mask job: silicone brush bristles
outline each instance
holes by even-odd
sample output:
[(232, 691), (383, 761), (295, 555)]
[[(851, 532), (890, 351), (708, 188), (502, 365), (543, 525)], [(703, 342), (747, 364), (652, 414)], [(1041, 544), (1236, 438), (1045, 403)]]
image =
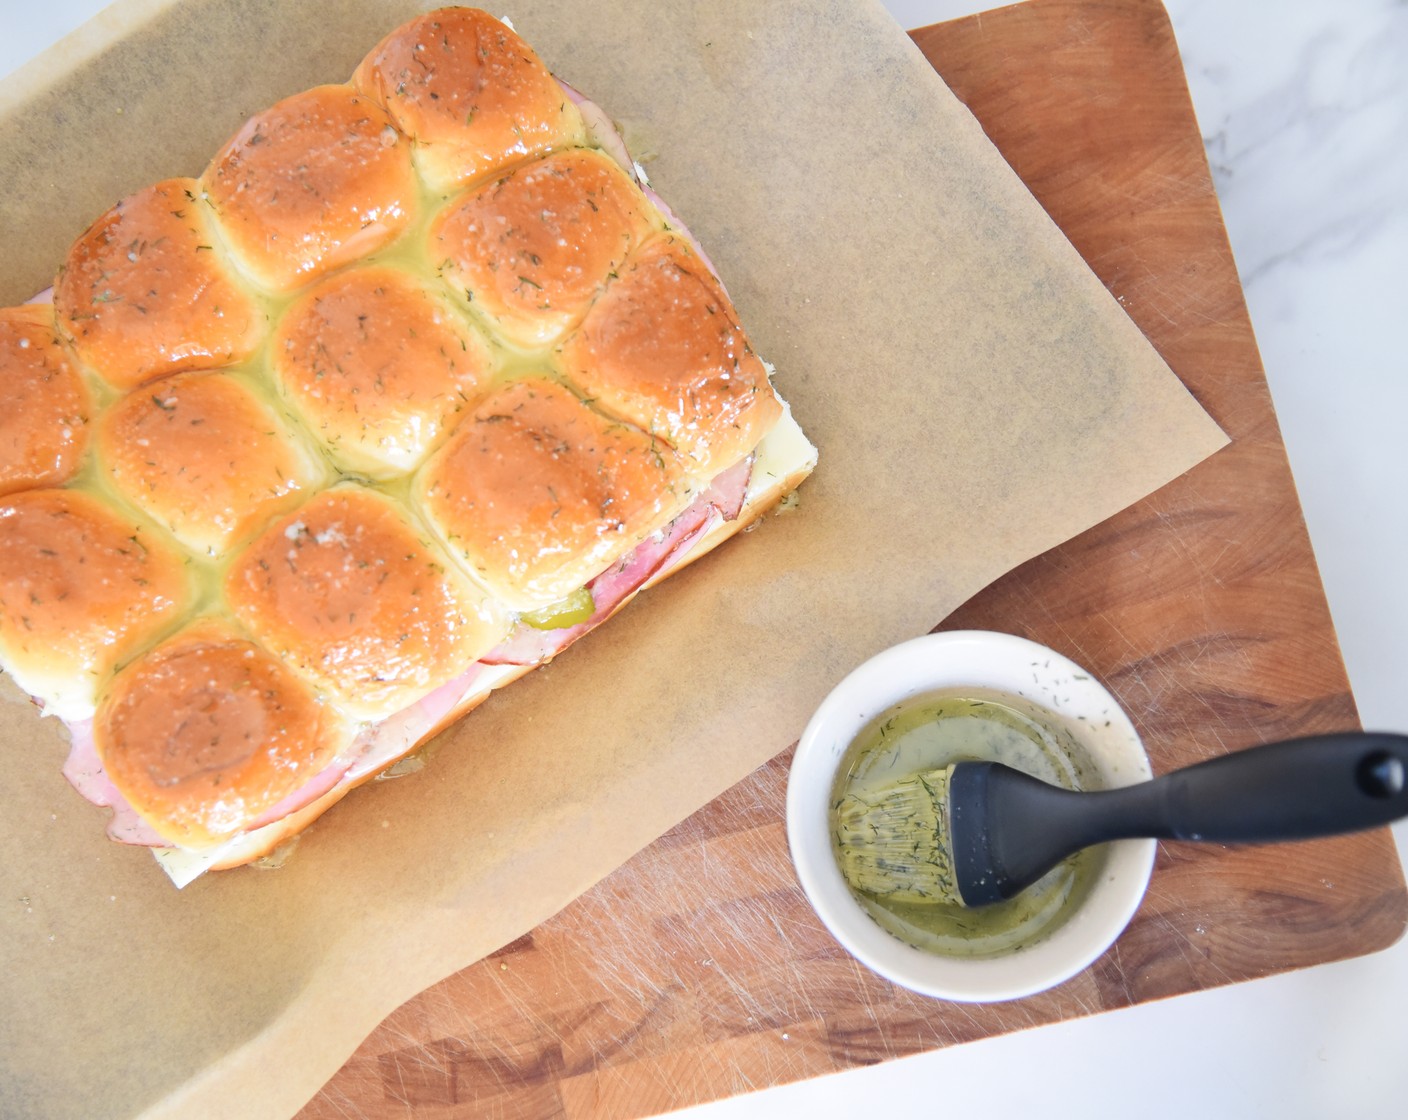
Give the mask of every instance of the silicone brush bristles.
[(836, 851), (844, 879), (857, 891), (893, 901), (928, 904), (962, 904), (955, 878), (949, 828), (949, 784), (952, 767), (905, 778), (876, 792), (846, 794), (837, 806)]

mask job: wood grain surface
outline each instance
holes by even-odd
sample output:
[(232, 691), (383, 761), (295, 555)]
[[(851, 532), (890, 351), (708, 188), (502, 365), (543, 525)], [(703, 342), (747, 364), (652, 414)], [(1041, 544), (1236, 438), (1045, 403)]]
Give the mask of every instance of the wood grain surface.
[[(1388, 831), (1270, 849), (1162, 844), (1147, 901), (1124, 938), (1089, 970), (1056, 990), (1008, 1005), (962, 1006), (916, 997), (866, 972), (838, 948), (806, 904), (791, 870), (784, 830), (785, 754), (672, 831), (535, 932), (428, 990), (392, 1013), (300, 1115), (302, 1120), (596, 1117), (629, 1118), (987, 1036), (1378, 950), (1394, 942), (1408, 921), (1408, 894)], [(1110, 290), (1234, 443), (1152, 497), (1004, 577), (935, 628), (993, 628), (1030, 637), (1064, 652), (1102, 677), (1134, 716), (1158, 773), (1261, 741), (1358, 725), (1172, 35), (1157, 0), (1036, 0), (915, 32), (913, 38)]]

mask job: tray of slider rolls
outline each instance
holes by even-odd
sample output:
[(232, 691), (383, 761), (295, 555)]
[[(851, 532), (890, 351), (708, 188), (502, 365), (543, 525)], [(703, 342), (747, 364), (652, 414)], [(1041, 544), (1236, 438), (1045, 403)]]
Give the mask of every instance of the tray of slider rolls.
[(113, 839), (150, 848), (178, 886), (206, 871), (271, 857), (352, 788), (386, 770), (494, 691), (555, 656), (647, 588), (768, 512), (808, 474), (817, 456), (778, 396), (707, 256), (654, 191), (602, 111), (554, 78), (511, 27), (476, 9), (445, 9), (406, 23), (370, 51), (350, 82), (298, 92), (249, 119), (198, 177), (165, 179), (126, 198), (91, 225), (70, 250), (50, 294), (0, 312), (6, 424), (0, 472), (0, 660), (18, 685), (67, 724), (74, 744), (64, 773), (87, 799), (112, 810)]

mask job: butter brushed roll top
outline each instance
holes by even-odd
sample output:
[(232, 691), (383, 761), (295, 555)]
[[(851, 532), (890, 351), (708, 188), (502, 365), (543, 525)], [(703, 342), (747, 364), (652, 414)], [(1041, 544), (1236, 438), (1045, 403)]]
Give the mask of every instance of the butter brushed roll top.
[(84, 718), (91, 714), (97, 690), (119, 663), (178, 622), (192, 598), (183, 556), (155, 532), (77, 490), (37, 490), (16, 494), (0, 501), (0, 654), (19, 684), (63, 717)]
[(745, 456), (778, 420), (782, 409), (769, 383), (767, 371), (751, 345), (722, 286), (684, 239), (670, 235), (653, 240), (612, 280), (579, 329), (563, 346), (564, 369), (599, 406), (665, 439), (687, 456), (699, 473), (713, 474)]
[(443, 438), (460, 414), (488, 390), (496, 364), (489, 342), (467, 317), (455, 310), (443, 289), (393, 268), (373, 267), (344, 271), (315, 286), (288, 309), (271, 346), (271, 367), (282, 393), (324, 445), (337, 467), (375, 477), (389, 477), (415, 469)]
[(199, 183), (190, 179), (169, 179), (135, 193), (101, 216), (71, 249), (54, 285), (54, 314), (79, 359), (113, 386), (124, 390), (176, 372), (229, 365), (248, 359), (261, 343), (266, 326), (264, 315), (223, 252)]
[(94, 745), (110, 780), (164, 840), (178, 844), (205, 846), (243, 828), (308, 782), (352, 742), (353, 726), (334, 709), (319, 702), (310, 689), (278, 659), (230, 627), (216, 623), (199, 623), (142, 656), (119, 673), (105, 696), (94, 723)]
[(465, 195), (444, 210), (433, 228), (429, 251), (444, 278), (511, 341), (526, 348), (551, 343), (582, 318), (594, 298), (638, 244), (654, 229), (643, 194), (611, 158), (596, 151), (573, 149), (523, 165)]
[(92, 402), (90, 392), (58, 339), (50, 308), (39, 304), (0, 310), (0, 495), (24, 489), (60, 485), (70, 480), (79, 468), (88, 441)]
[(350, 484), (329, 490), (273, 524), (236, 560), (226, 580), (226, 597), (235, 616), (255, 635), (311, 682), (360, 718), (380, 719), (400, 710), (460, 673), (501, 639), (508, 629), (504, 614), (486, 602), (482, 593), (468, 586), (393, 499)]
[(65, 774), (83, 797), (111, 809), (110, 836), (150, 848), (176, 884), (263, 856), (500, 688), (555, 657), (634, 598), (756, 520), (810, 473), (816, 453), (773, 390), (723, 287), (678, 221), (643, 184), (604, 112), (561, 84), (511, 27), (480, 10), (430, 11), (384, 37), (343, 84), (315, 85), (256, 113), (217, 150), (199, 178), (166, 178), (101, 212), (58, 268), (52, 302), (0, 310), (0, 666), (72, 733)]
[(416, 163), (427, 183), (437, 190), (466, 185), (498, 168), (584, 141), (584, 126), (574, 105), (533, 50), (512, 28), (482, 10), (446, 7), (417, 18), (391, 32), (369, 53), (355, 73), (353, 85), (376, 99), (415, 142)]
[(98, 457), (122, 496), (166, 528), (190, 550), (215, 556), (242, 540), (271, 517), (296, 504), (325, 482), (325, 466), (285, 421), (242, 380), (219, 373), (177, 375), (126, 395), (101, 417), (96, 441)]
[(544, 378), (518, 381), (484, 402), (428, 465), (420, 480), (421, 501), (445, 543), (494, 594), (519, 610), (540, 610), (570, 595), (617, 560), (689, 503), (683, 463), (668, 445), (642, 431), (603, 416), (564, 387)]
[(341, 85), (328, 85), (291, 96), (249, 120), (216, 157), (202, 180), (203, 195), (215, 210), (232, 253), (254, 279), (274, 292), (290, 291), (393, 242), (409, 225), (415, 212), (417, 192), (408, 143), (379, 104)]

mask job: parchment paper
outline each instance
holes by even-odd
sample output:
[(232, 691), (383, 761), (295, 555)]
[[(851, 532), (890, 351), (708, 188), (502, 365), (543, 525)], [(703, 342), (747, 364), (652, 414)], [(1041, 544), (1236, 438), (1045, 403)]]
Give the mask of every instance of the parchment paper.
[[(654, 183), (708, 248), (822, 461), (793, 514), (772, 519), (655, 590), (549, 667), (512, 686), (449, 732), (421, 774), (361, 790), (315, 825), (284, 869), (210, 875), (178, 893), (146, 853), (106, 841), (103, 816), (63, 782), (64, 733), (4, 687), (0, 703), (0, 1112), (7, 1117), (277, 1117), (295, 1112), (387, 1012), (419, 990), (534, 927), (668, 828), (795, 740), (812, 708), (847, 670), (886, 645), (924, 632), (996, 576), (1135, 501), (1225, 442), (1057, 231), (906, 37), (875, 2), (575, 3), (513, 0), (514, 23), (559, 74), (607, 107), (649, 162)], [(47, 285), (70, 240), (121, 195), (166, 175), (193, 174), (246, 115), (299, 88), (345, 78), (360, 55), (417, 5), (392, 2), (194, 0), (174, 4), (128, 1), (0, 87), (0, 298), (15, 303)]]

